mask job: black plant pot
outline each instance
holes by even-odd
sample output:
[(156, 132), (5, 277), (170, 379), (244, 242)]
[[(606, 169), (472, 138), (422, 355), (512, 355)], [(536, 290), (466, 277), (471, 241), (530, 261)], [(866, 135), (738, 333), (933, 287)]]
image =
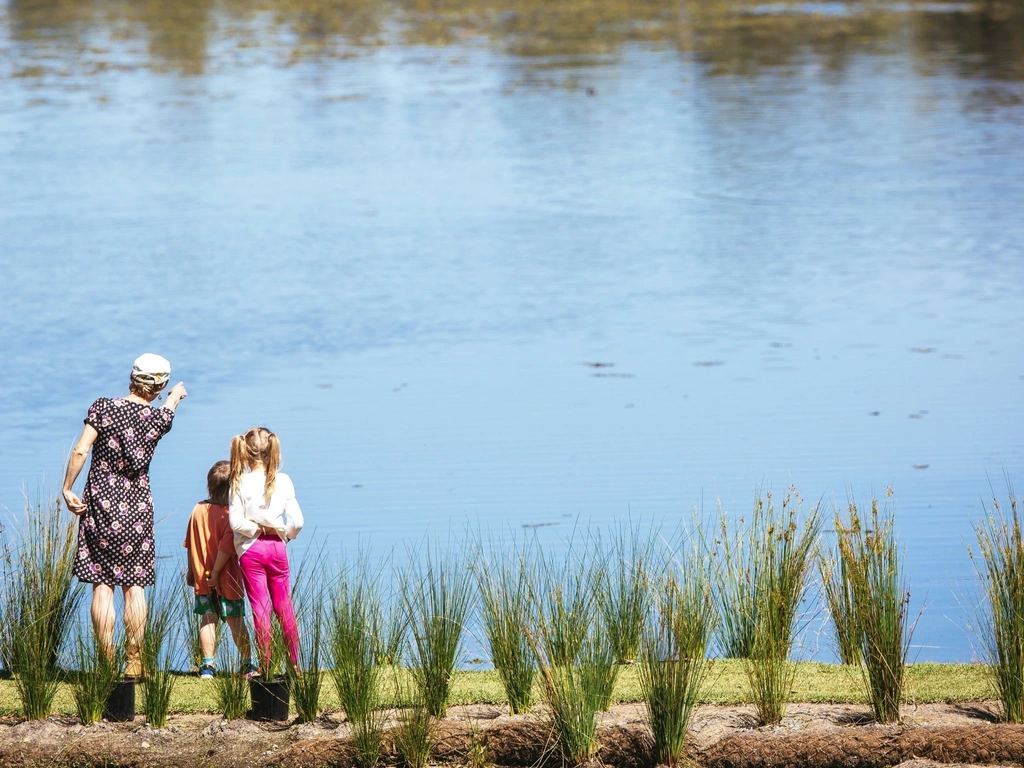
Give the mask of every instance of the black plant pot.
[(253, 677), (250, 681), (250, 690), (252, 707), (248, 718), (255, 720), (286, 721), (289, 716), (290, 691), (287, 679), (283, 678), (268, 680)]
[(110, 722), (125, 722), (133, 720), (135, 715), (135, 695), (136, 683), (135, 679), (126, 679), (116, 682), (113, 689), (105, 702), (103, 714), (104, 719)]

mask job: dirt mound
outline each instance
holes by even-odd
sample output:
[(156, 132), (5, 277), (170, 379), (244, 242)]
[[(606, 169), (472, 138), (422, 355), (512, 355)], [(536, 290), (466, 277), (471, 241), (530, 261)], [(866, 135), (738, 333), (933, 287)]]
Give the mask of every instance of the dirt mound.
[[(799, 768), (933, 768), (937, 765), (1024, 763), (1024, 727), (994, 722), (991, 705), (929, 705), (908, 710), (903, 724), (885, 727), (870, 722), (866, 709), (847, 705), (793, 705), (785, 721), (777, 728), (755, 728), (749, 707), (700, 707), (693, 722), (688, 758), (707, 768), (755, 768), (784, 765)], [(140, 722), (82, 726), (64, 717), (38, 722), (18, 722), (10, 718), (0, 722), (0, 766), (166, 768), (173, 766), (308, 768), (335, 766), (349, 768), (356, 763), (348, 726), (340, 715), (323, 717), (314, 723), (297, 725), (228, 721), (213, 715), (172, 716), (169, 728), (154, 730)], [(528, 715), (510, 716), (503, 707), (456, 707), (438, 725), (434, 742), (434, 762), (445, 765), (465, 765), (473, 742), (482, 744), (490, 764), (515, 768), (561, 765), (551, 732), (541, 708)], [(623, 705), (602, 716), (599, 728), (600, 749), (594, 764), (618, 768), (654, 768), (653, 743), (640, 706)], [(397, 764), (394, 743), (385, 736), (383, 763)]]
[(794, 734), (748, 733), (727, 736), (702, 753), (693, 755), (697, 761), (709, 768), (752, 768), (771, 765), (785, 765), (794, 768), (887, 768), (915, 758), (925, 758), (941, 763), (1011, 763), (1024, 761), (1024, 726), (986, 724), (973, 726), (918, 727), (849, 727), (823, 732)]

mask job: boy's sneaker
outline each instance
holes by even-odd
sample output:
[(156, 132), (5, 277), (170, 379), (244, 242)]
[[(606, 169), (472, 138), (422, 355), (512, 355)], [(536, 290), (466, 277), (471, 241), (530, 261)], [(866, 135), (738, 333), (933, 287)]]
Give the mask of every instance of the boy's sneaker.
[(215, 677), (216, 669), (215, 665), (211, 663), (202, 663), (199, 669), (199, 675), (200, 679), (212, 679)]
[(244, 665), (243, 669), (243, 673), (244, 677), (251, 679), (260, 676), (259, 669), (251, 660)]

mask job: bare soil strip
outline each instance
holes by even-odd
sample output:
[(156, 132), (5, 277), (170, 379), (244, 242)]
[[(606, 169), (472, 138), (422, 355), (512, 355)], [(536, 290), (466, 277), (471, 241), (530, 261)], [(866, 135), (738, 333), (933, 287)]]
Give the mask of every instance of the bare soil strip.
[[(755, 728), (752, 707), (701, 706), (693, 721), (689, 756), (696, 764), (710, 768), (759, 768), (763, 766), (791, 766), (813, 768), (880, 768), (902, 764), (907, 768), (973, 764), (1024, 765), (1024, 726), (999, 723), (995, 702), (975, 702), (961, 705), (931, 704), (905, 708), (903, 723), (887, 727), (872, 723), (866, 706), (849, 705), (792, 704), (781, 727)], [(163, 768), (173, 766), (312, 768), (355, 765), (347, 725), (340, 714), (323, 716), (317, 723), (297, 725), (232, 721), (212, 715), (173, 715), (167, 728), (154, 731), (139, 718), (133, 723), (103, 723), (85, 728), (67, 717), (29, 723), (10, 718), (0, 721), (0, 764), (7, 766)], [(504, 706), (476, 705), (453, 708), (437, 728), (434, 763), (446, 765), (465, 765), (471, 739), (478, 738), (485, 746), (489, 763), (516, 768), (560, 764), (541, 707), (529, 715), (510, 716)], [(642, 705), (620, 705), (604, 715), (600, 726), (601, 748), (596, 762), (618, 768), (651, 768), (654, 763)], [(386, 743), (384, 762), (395, 763), (393, 746)]]

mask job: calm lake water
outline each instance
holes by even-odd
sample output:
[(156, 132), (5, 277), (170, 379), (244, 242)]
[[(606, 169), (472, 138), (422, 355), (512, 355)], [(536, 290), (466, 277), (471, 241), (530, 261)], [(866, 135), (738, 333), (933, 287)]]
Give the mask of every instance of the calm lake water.
[[(925, 604), (915, 639), (917, 660), (970, 660), (976, 655), (964, 603), (973, 579), (966, 548), (984, 501), (1024, 474), (1024, 11), (1016, 3), (856, 3), (441, 1), (148, 2), (8, 0), (0, 6), (0, 504), (20, 511), (22, 491), (55, 490), (89, 402), (125, 391), (132, 359), (145, 350), (167, 356), (190, 392), (152, 468), (161, 552), (172, 556), (211, 462), (226, 457), (230, 437), (257, 423), (276, 430), (309, 523), (302, 543), (383, 553), (473, 525), (511, 534), (531, 525), (553, 547), (577, 525), (605, 528), (629, 519), (675, 527), (696, 509), (746, 512), (757, 488), (796, 486), (809, 504), (868, 500), (891, 486), (915, 611)], [(831, 658), (828, 640), (812, 629), (805, 654)]]

